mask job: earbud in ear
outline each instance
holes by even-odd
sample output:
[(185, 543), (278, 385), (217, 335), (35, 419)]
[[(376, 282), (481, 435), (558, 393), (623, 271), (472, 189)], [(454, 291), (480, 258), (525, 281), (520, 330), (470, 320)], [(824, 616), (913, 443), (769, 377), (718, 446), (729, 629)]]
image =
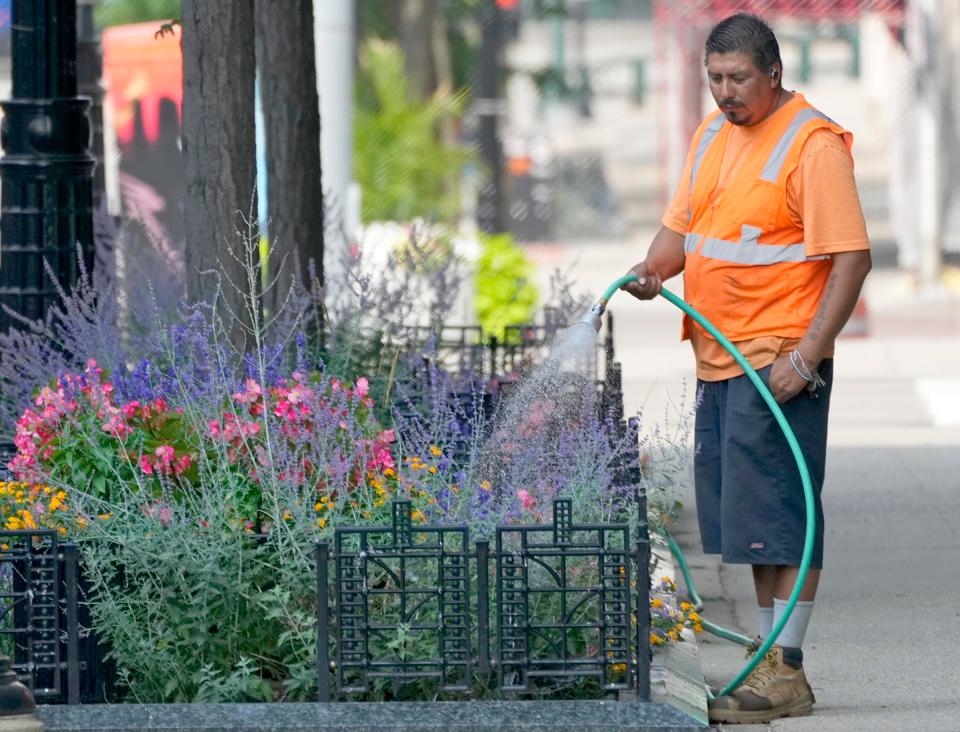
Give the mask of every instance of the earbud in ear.
[(775, 80), (779, 77), (779, 72), (775, 68), (770, 70), (770, 75), (771, 79)]

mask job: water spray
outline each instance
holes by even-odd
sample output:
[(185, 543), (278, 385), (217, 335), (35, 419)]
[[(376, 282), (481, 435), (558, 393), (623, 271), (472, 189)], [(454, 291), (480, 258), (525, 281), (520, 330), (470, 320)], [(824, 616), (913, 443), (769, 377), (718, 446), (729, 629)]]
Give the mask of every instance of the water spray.
[[(805, 537), (800, 565), (796, 582), (785, 607), (783, 615), (746, 665), (732, 681), (719, 691), (718, 697), (729, 694), (739, 686), (761, 661), (775, 642), (793, 611), (806, 580), (812, 557), (815, 531), (814, 494), (811, 478), (799, 444), (782, 411), (769, 389), (746, 359), (731, 341), (701, 314), (675, 294), (661, 287), (659, 294), (693, 319), (730, 353), (748, 377), (772, 412), (788, 443), (795, 459), (804, 490), (806, 516)], [(590, 325), (599, 333), (602, 316), (611, 297), (626, 284), (640, 281), (636, 274), (629, 274), (613, 282), (602, 296), (578, 322)], [(667, 539), (671, 550), (676, 558), (692, 601), (698, 611), (702, 608), (702, 601), (697, 594), (685, 560), (676, 542), (668, 534)], [(704, 620), (704, 628), (713, 634), (746, 645), (752, 642), (749, 638)], [(707, 693), (708, 697), (714, 698), (709, 687)]]

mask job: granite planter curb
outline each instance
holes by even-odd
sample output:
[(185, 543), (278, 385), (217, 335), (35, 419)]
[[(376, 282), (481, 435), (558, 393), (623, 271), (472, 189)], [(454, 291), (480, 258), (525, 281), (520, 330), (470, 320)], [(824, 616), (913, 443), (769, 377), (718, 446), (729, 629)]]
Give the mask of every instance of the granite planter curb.
[(189, 732), (225, 732), (229, 730), (314, 731), (343, 731), (475, 730), (479, 732), (495, 732), (501, 730), (523, 730), (527, 732), (595, 732), (614, 730), (672, 732), (685, 732), (703, 729), (703, 725), (668, 704), (632, 702), (575, 700), (566, 701), (391, 702), (387, 703), (345, 702), (318, 704), (192, 704), (47, 706), (37, 709), (47, 732), (122, 732), (138, 730)]

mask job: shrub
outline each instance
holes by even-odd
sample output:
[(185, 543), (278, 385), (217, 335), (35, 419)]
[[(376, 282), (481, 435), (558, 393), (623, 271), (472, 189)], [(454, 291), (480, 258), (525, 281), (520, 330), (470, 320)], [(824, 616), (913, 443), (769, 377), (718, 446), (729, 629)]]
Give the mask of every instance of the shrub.
[(531, 322), (538, 295), (536, 288), (530, 280), (533, 266), (509, 234), (482, 236), (482, 252), (477, 262), (476, 273), (476, 309), (479, 322), (487, 335), (503, 340), (506, 326)]
[(438, 125), (445, 115), (461, 115), (464, 97), (438, 93), (426, 101), (412, 100), (405, 75), (402, 52), (396, 44), (370, 38), (361, 47), (357, 102), (355, 109), (355, 135), (354, 158), (356, 178), (362, 189), (361, 216), (364, 222), (379, 220), (406, 221), (417, 218), (452, 222), (457, 214), (459, 202), (456, 187), (448, 184), (448, 176), (455, 175), (473, 155), (463, 148), (445, 146), (438, 138)]

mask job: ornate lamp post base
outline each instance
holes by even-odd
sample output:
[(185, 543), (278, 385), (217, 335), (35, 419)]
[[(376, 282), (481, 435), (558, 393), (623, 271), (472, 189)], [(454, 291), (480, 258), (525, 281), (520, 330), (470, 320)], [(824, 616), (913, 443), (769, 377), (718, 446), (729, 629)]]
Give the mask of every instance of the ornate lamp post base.
[(42, 732), (44, 725), (35, 715), (36, 706), (33, 696), (28, 688), (18, 681), (16, 673), (12, 669), (10, 659), (6, 656), (0, 656), (0, 732)]

